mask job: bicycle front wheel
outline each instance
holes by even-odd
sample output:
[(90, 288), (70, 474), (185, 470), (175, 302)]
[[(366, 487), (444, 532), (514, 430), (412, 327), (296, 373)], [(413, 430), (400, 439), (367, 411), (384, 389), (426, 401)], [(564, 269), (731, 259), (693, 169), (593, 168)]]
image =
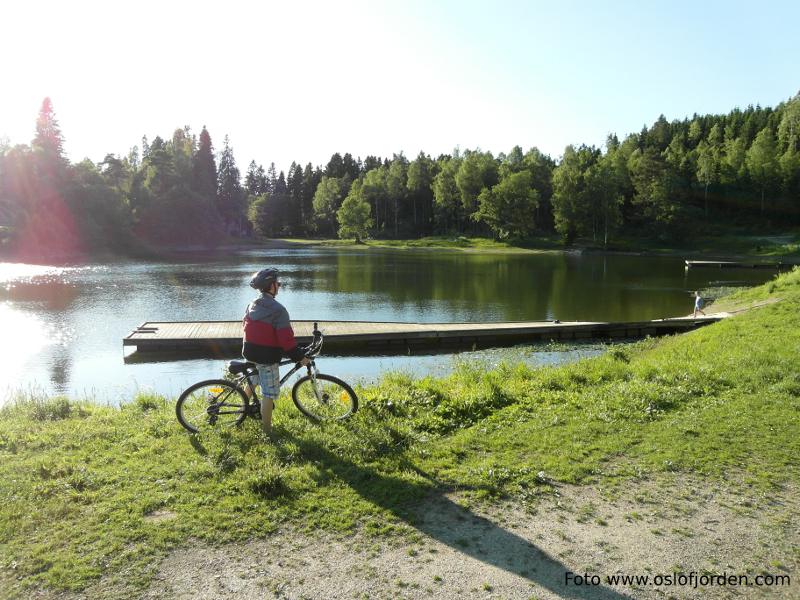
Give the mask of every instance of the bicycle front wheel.
[(318, 374), (313, 378), (309, 375), (304, 376), (297, 380), (291, 391), (293, 402), (303, 414), (316, 421), (342, 420), (353, 414), (358, 409), (358, 400), (356, 394), (348, 384), (332, 375)]
[(241, 389), (227, 380), (206, 380), (193, 385), (184, 391), (180, 396), (176, 405), (176, 412), (177, 418), (181, 425), (191, 432), (196, 433), (217, 425), (228, 426), (238, 425), (246, 418), (248, 399)]

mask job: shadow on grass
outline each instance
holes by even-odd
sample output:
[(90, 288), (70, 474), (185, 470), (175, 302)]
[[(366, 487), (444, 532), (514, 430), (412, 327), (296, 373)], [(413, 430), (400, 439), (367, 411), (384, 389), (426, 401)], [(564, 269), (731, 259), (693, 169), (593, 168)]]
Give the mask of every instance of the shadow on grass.
[[(281, 438), (296, 444), (304, 458), (317, 462), (326, 471), (347, 484), (363, 498), (385, 509), (416, 530), (471, 558), (515, 574), (566, 599), (591, 600), (630, 600), (631, 597), (607, 587), (566, 585), (565, 580), (569, 568), (529, 541), (511, 532), (455, 503), (446, 496), (447, 491), (432, 478), (409, 463), (405, 467), (422, 479), (417, 482), (386, 475), (375, 469), (359, 465), (335, 454), (316, 441), (298, 437), (284, 430), (281, 434)], [(283, 453), (282, 443), (276, 447), (279, 454)]]

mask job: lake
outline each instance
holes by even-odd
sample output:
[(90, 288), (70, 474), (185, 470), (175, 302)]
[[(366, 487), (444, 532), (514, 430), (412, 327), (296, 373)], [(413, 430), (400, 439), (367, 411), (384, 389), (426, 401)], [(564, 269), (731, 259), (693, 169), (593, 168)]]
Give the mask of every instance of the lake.
[[(60, 394), (114, 403), (129, 401), (138, 390), (150, 390), (174, 396), (193, 381), (221, 375), (225, 360), (205, 359), (125, 364), (121, 339), (144, 321), (240, 320), (247, 303), (257, 294), (247, 286), (252, 272), (269, 265), (280, 269), (285, 285), (278, 297), (295, 319), (448, 322), (538, 320), (582, 320), (627, 321), (686, 315), (692, 311), (691, 290), (711, 287), (760, 284), (773, 276), (771, 270), (686, 269), (679, 258), (557, 253), (477, 253), (443, 250), (364, 250), (305, 248), (273, 250), (246, 250), (220, 255), (194, 255), (162, 262), (127, 261), (51, 266), (0, 262), (0, 325), (4, 335), (0, 353), (1, 397), (6, 399), (17, 393)], [(323, 355), (319, 361), (321, 369), (352, 381), (374, 379), (387, 370), (403, 370), (416, 374), (444, 374), (454, 366), (453, 355), (341, 357)], [(597, 344), (562, 349), (544, 346), (462, 353), (460, 358), (495, 363), (500, 359), (523, 360), (531, 364), (553, 364), (601, 352)]]

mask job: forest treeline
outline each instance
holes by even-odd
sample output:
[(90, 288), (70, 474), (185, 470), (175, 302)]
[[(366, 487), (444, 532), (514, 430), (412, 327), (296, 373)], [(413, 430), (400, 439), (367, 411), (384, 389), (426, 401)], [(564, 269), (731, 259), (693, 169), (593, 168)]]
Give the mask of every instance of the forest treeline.
[(227, 136), (217, 153), (205, 126), (197, 136), (187, 127), (175, 130), (170, 138), (144, 139), (125, 156), (108, 154), (99, 164), (88, 159), (72, 165), (63, 154), (64, 141), (50, 99), (44, 99), (31, 145), (0, 144), (0, 243), (5, 250), (28, 256), (134, 249), (143, 241), (158, 245), (212, 246), (235, 237), (271, 237), (414, 238), (426, 235), (485, 235), (501, 239), (528, 240), (540, 233), (558, 233), (568, 244), (583, 238), (605, 246), (622, 234), (679, 240), (712, 224), (733, 223), (790, 226), (800, 222), (800, 94), (774, 108), (750, 107), (720, 115), (703, 115), (669, 122), (662, 115), (652, 125), (621, 139), (609, 135), (604, 148), (569, 145), (557, 161), (534, 147), (526, 151), (518, 146), (496, 156), (482, 150), (458, 150), (434, 158), (429, 155), (355, 158), (350, 154), (334, 154), (325, 166), (293, 163), (286, 172), (252, 162), (242, 174)]

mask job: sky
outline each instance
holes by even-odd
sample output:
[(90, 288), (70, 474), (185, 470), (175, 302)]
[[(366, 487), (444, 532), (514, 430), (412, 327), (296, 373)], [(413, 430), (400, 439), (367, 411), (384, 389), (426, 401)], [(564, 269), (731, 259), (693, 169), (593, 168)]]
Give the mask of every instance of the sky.
[(12, 144), (30, 143), (43, 97), (51, 97), (70, 161), (102, 161), (107, 153), (126, 155), (132, 146), (141, 146), (141, 136), (170, 138), (174, 130), (188, 125), (196, 134), (206, 125), (218, 152), (227, 134), (242, 173), (251, 160), (286, 171), (292, 161), (324, 166), (335, 151), (359, 157), (450, 153), (455, 148), (507, 152), (514, 146), (537, 147), (557, 160), (567, 144), (603, 145), (608, 133), (626, 135), (654, 122), (663, 113), (669, 120), (757, 105), (774, 106), (800, 92), (800, 2), (682, 1), (574, 1), (326, 0), (191, 2), (172, 0), (127, 2), (42, 0), (37, 2), (3, 2), (0, 6), (0, 136)]

